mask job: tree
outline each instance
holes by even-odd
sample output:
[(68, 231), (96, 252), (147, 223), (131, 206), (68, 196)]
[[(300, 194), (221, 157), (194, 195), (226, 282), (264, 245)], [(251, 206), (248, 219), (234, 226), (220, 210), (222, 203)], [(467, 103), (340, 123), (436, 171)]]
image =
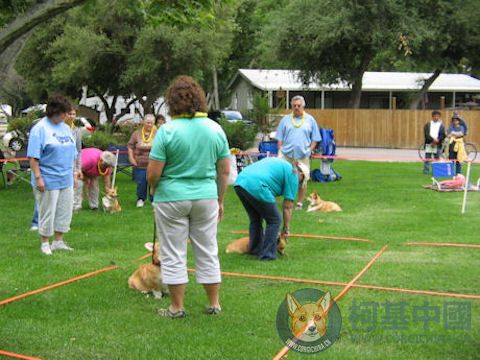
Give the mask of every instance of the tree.
[(289, 67), (301, 70), (301, 78), (307, 84), (311, 79), (326, 84), (336, 84), (340, 82), (347, 82), (352, 88), (350, 106), (357, 109), (360, 104), (363, 75), (376, 55), (385, 48), (397, 46), (402, 27), (402, 7), (399, 0), (367, 0), (363, 1), (307, 0), (292, 0), (278, 19), (264, 32), (271, 46), (275, 49), (276, 57), (284, 60)]
[(406, 0), (408, 7), (410, 21), (410, 30), (405, 33), (405, 44), (408, 48), (410, 53), (409, 59), (413, 69), (423, 71), (432, 72), (431, 76), (423, 81), (421, 89), (416, 93), (411, 102), (410, 106), (412, 110), (417, 109), (429, 88), (443, 71), (465, 71), (464, 65), (470, 60), (474, 62), (480, 42), (480, 31), (477, 26), (477, 22), (480, 15), (480, 9), (476, 0), (438, 0), (434, 1), (428, 0)]
[[(60, 91), (78, 99), (82, 86), (88, 86), (90, 92), (99, 97), (104, 106), (108, 121), (112, 122), (115, 112), (115, 106), (119, 95), (141, 102), (146, 111), (150, 111), (152, 103), (166, 87), (173, 77), (187, 73), (202, 79), (206, 73), (218, 59), (216, 51), (223, 46), (213, 41), (218, 37), (209, 26), (200, 25), (192, 19), (190, 23), (180, 22), (157, 23), (158, 18), (150, 18), (136, 8), (132, 9), (130, 0), (111, 0), (117, 5), (113, 7), (111, 1), (99, 2), (79, 12), (73, 11), (63, 18), (54, 21), (36, 32), (26, 46), (19, 59), (17, 69), (27, 79), (30, 93), (38, 99), (45, 99), (49, 92)], [(202, 19), (203, 13), (199, 13), (198, 20)], [(205, 10), (207, 19), (209, 10)], [(111, 95), (111, 102), (107, 95)]]

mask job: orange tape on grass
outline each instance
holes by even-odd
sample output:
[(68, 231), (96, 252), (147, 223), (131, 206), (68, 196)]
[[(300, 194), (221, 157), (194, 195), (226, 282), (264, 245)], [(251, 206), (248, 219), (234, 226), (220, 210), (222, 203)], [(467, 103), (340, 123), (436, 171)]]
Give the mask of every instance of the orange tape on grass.
[(455, 247), (475, 248), (480, 248), (480, 244), (468, 244), (448, 243), (442, 243), (422, 242), (405, 242), (402, 244), (408, 245), (427, 246), (436, 246)]
[[(375, 241), (368, 239), (363, 238), (347, 237), (327, 236), (308, 234), (289, 234), (289, 237), (313, 238), (320, 239), (330, 239), (335, 240), (352, 241), (365, 242), (372, 243)], [(240, 230), (235, 230), (231, 233), (238, 234), (248, 234), (248, 231)]]
[(2, 350), (0, 350), (0, 355), (18, 359), (31, 360), (42, 360), (42, 358), (34, 357), (29, 356), (15, 353)]
[[(389, 245), (385, 245), (380, 251), (378, 251), (375, 255), (359, 273), (350, 281), (334, 299), (337, 303), (351, 288), (356, 281), (370, 268), (373, 264), (387, 249)], [(288, 346), (284, 346), (273, 358), (273, 360), (281, 360), (286, 356), (290, 349)]]
[(91, 272), (69, 279), (61, 282), (50, 285), (19, 295), (0, 301), (0, 306), (22, 299), (26, 297), (34, 295), (54, 288), (58, 287), (80, 280), (109, 271), (119, 269), (119, 266), (114, 266), (104, 268)]

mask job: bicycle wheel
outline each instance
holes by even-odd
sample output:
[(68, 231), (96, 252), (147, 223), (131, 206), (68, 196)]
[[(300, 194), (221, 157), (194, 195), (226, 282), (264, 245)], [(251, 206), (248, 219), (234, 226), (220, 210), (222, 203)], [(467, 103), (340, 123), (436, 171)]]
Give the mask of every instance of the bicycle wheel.
[(476, 159), (478, 151), (476, 145), (472, 143), (465, 143), (465, 150), (470, 161), (474, 161)]
[(424, 145), (423, 143), (419, 145), (418, 150), (418, 154), (421, 160), (423, 161), (425, 158), (425, 143)]

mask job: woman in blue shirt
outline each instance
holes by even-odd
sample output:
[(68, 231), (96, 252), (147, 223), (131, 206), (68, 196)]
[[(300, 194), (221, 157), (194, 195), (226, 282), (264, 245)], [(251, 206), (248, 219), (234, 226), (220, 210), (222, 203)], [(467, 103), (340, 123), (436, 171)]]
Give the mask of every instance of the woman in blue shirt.
[[(285, 160), (277, 158), (267, 158), (246, 167), (239, 175), (235, 184), (235, 190), (243, 205), (250, 219), (249, 234), (249, 253), (258, 257), (262, 260), (276, 260), (276, 250), (277, 238), (281, 223), (281, 218), (276, 203), (276, 197), (283, 196), (283, 224), (282, 235), (288, 235), (293, 203), (300, 186), (304, 185), (309, 180), (309, 171), (307, 166), (298, 161), (295, 166)], [(263, 229), (263, 219), (266, 223), (266, 230)]]
[[(30, 160), (32, 175), (31, 181), (36, 201), (38, 205), (39, 223), (38, 229), (41, 239), (41, 251), (46, 255), (52, 255), (52, 250), (74, 250), (64, 243), (63, 234), (69, 231), (72, 216), (73, 204), (73, 191), (75, 171), (75, 161), (77, 154), (75, 142), (70, 127), (64, 123), (65, 116), (72, 108), (72, 104), (64, 96), (54, 96), (48, 100), (46, 111), (47, 116), (40, 120), (32, 129), (29, 136), (27, 155)], [(54, 240), (50, 246), (48, 238), (54, 235)]]

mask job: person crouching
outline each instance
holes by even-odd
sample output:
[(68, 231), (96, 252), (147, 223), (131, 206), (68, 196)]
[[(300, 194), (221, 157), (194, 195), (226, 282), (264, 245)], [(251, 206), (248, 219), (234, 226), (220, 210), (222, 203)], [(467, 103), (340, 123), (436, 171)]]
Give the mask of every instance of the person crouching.
[[(105, 192), (106, 194), (110, 190), (111, 184), (111, 177), (112, 167), (115, 167), (116, 158), (114, 154), (108, 151), (103, 151), (96, 148), (87, 148), (82, 150), (81, 155), (81, 165), (83, 181), (86, 188), (90, 209), (97, 210), (99, 206), (99, 185), (98, 178), (103, 177)], [(83, 192), (81, 189), (78, 193), (82, 196)], [(82, 186), (81, 182), (79, 185)]]
[[(276, 204), (276, 197), (283, 196), (283, 227), (281, 231), (282, 236), (288, 236), (294, 201), (300, 186), (304, 185), (308, 180), (310, 176), (307, 166), (300, 162), (293, 164), (285, 160), (277, 158), (267, 158), (246, 167), (239, 175), (235, 184), (235, 190), (247, 213), (250, 221), (249, 232), (249, 253), (256, 256), (261, 260), (276, 260), (277, 240), (282, 220)], [(263, 219), (266, 223), (265, 231), (263, 227)]]

